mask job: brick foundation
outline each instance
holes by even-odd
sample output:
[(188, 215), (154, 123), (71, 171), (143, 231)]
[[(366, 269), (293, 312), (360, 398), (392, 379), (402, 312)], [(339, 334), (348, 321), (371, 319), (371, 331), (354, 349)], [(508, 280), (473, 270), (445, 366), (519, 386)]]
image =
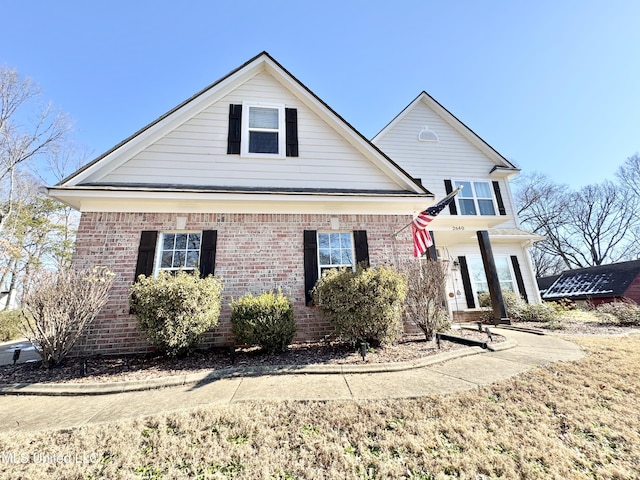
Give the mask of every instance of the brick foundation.
[(215, 274), (224, 280), (223, 305), (218, 328), (206, 336), (205, 345), (228, 345), (233, 343), (230, 325), (229, 301), (250, 292), (256, 294), (266, 290), (279, 288), (292, 302), (297, 325), (296, 341), (317, 340), (333, 331), (330, 323), (322, 318), (318, 309), (305, 306), (303, 248), (303, 230), (331, 231), (331, 218), (338, 218), (341, 231), (367, 230), (370, 262), (372, 266), (397, 263), (399, 257), (411, 256), (412, 252), (410, 229), (405, 229), (396, 239), (391, 235), (412, 220), (409, 216), (361, 215), (263, 214), (234, 214), (212, 213), (180, 214), (116, 213), (85, 212), (81, 215), (73, 264), (81, 267), (106, 266), (116, 274), (108, 303), (71, 352), (76, 355), (133, 353), (147, 350), (151, 347), (136, 329), (136, 317), (129, 314), (128, 292), (134, 278), (138, 247), (142, 230), (176, 231), (176, 217), (187, 217), (186, 231), (218, 230)]

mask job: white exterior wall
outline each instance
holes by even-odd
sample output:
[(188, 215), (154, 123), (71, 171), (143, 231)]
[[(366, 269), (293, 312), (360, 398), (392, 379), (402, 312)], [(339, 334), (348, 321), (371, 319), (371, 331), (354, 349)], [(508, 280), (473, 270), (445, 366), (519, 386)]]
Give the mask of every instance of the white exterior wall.
[[(497, 165), (451, 125), (422, 102), (417, 102), (414, 108), (405, 115), (390, 129), (382, 136), (373, 140), (375, 144), (402, 168), (415, 178), (420, 178), (424, 186), (438, 198), (446, 196), (444, 180), (499, 181), (507, 216), (499, 228), (517, 228), (514, 216), (514, 210), (509, 188), (506, 180), (490, 176), (490, 171)], [(425, 125), (439, 136), (439, 143), (419, 142), (418, 135)], [(444, 210), (440, 215), (449, 215), (448, 210)], [(460, 215), (460, 221), (465, 217)]]
[[(540, 299), (536, 283), (527, 259), (528, 253), (524, 248), (518, 245), (492, 242), (492, 251), (495, 258), (502, 257), (506, 257), (510, 266), (515, 289), (518, 290), (515, 274), (513, 271), (510, 256), (517, 256), (529, 303), (540, 303)], [(467, 309), (466, 299), (460, 270), (456, 271), (451, 271), (447, 283), (447, 288), (446, 293), (449, 304), (449, 308), (451, 312), (458, 310), (462, 311)], [(443, 246), (438, 248), (445, 251), (449, 255), (441, 260), (449, 260), (449, 268), (453, 261), (457, 261), (459, 256), (465, 256), (468, 262), (471, 257), (481, 258), (481, 254), (478, 242), (474, 243), (458, 244), (449, 247)], [(449, 292), (458, 293), (453, 298), (449, 297)], [(476, 308), (479, 307), (476, 297)]]
[[(442, 260), (450, 260), (449, 265), (460, 256), (471, 257), (481, 257), (480, 249), (474, 233), (478, 230), (519, 228), (508, 179), (489, 174), (495, 166), (504, 166), (481, 149), (432, 108), (421, 100), (416, 102), (404, 112), (374, 140), (375, 144), (402, 168), (415, 178), (420, 178), (424, 186), (438, 198), (446, 196), (444, 179), (473, 181), (498, 182), (507, 215), (492, 217), (457, 215), (452, 217), (446, 207), (432, 223), (436, 247), (444, 254)], [(540, 297), (526, 247), (528, 239), (515, 239), (511, 241), (503, 239), (491, 239), (494, 257), (515, 255), (518, 260), (529, 303), (540, 303)], [(447, 293), (450, 311), (467, 309), (466, 297), (460, 272), (451, 271), (447, 286)], [(435, 143), (418, 141), (418, 135), (425, 126), (437, 134), (439, 141)], [(489, 218), (498, 219), (489, 224)], [(448, 297), (452, 291), (455, 297)], [(460, 124), (459, 129), (467, 128)]]
[[(217, 102), (187, 121), (116, 169), (99, 180), (105, 183), (139, 183), (142, 178), (145, 184), (175, 184), (220, 187), (326, 188), (347, 189), (399, 190), (398, 185), (376, 167), (333, 129), (316, 115), (268, 73), (264, 71), (250, 79)], [(290, 108), (298, 108), (298, 122), (299, 157), (273, 158), (256, 158), (227, 154), (228, 117), (230, 104), (240, 104), (244, 101), (253, 101), (268, 104), (284, 104)]]

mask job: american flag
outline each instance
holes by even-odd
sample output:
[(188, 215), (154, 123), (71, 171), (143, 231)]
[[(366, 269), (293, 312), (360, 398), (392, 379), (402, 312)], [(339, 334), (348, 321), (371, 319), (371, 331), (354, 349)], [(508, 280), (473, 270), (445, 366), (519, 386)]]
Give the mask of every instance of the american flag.
[(412, 229), (414, 252), (414, 256), (417, 257), (424, 255), (428, 248), (434, 244), (427, 228), (430, 222), (447, 206), (454, 200), (456, 194), (463, 189), (459, 187), (441, 200), (420, 213), (411, 223)]

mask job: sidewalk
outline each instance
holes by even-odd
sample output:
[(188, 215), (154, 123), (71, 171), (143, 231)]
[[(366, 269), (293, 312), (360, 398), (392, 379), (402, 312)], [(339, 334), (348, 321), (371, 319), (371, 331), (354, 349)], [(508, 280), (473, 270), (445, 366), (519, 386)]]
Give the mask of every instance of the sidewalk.
[[(76, 390), (84, 387), (73, 387), (66, 392), (57, 392), (57, 396), (29, 395), (0, 395), (0, 431), (20, 431), (79, 427), (90, 423), (107, 422), (214, 404), (228, 404), (245, 401), (356, 400), (418, 397), (439, 394), (448, 394), (475, 388), (511, 377), (537, 366), (559, 361), (571, 361), (583, 357), (584, 353), (577, 345), (559, 338), (501, 329), (500, 334), (507, 337), (511, 348), (491, 352), (475, 347), (464, 350), (462, 354), (446, 354), (433, 356), (428, 362), (388, 366), (363, 365), (340, 369), (317, 366), (313, 368), (280, 370), (269, 372), (237, 372), (222, 378), (218, 375), (202, 376), (188, 384), (150, 390), (122, 392), (100, 395), (82, 395)], [(157, 380), (153, 387), (168, 385), (164, 380)], [(114, 389), (114, 384), (100, 387)]]

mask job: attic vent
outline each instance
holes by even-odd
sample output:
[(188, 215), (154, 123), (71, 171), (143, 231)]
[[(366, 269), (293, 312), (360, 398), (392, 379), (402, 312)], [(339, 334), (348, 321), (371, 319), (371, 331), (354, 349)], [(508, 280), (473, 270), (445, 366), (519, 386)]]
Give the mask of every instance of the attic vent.
[(439, 139), (436, 133), (429, 128), (428, 126), (424, 126), (420, 132), (419, 131), (418, 140), (421, 142), (434, 143), (438, 143)]

